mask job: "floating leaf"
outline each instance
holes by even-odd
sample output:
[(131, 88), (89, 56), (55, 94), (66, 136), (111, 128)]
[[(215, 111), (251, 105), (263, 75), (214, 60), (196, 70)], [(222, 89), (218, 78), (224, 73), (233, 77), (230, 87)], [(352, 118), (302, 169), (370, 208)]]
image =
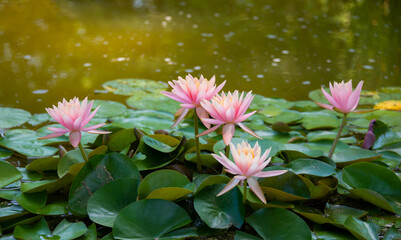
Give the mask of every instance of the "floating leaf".
[(350, 149), (348, 150), (341, 151), (337, 151), (333, 154), (332, 158), (333, 160), (337, 165), (339, 167), (344, 167), (354, 163), (361, 162), (368, 162), (373, 161), (379, 157), (381, 156), (372, 151), (365, 149)]
[(66, 207), (67, 203), (67, 202), (63, 201), (65, 202), (58, 201), (60, 202), (54, 202), (47, 205), (46, 206), (47, 199), (47, 195), (46, 191), (41, 191), (43, 192), (27, 193), (19, 193), (15, 198), (16, 201), (25, 209), (32, 213), (44, 215), (59, 215), (67, 213)]
[(338, 128), (340, 125), (340, 119), (338, 119), (335, 115), (320, 111), (321, 112), (304, 112), (302, 113), (303, 119), (301, 120), (302, 124), (306, 130), (327, 129)]
[(111, 137), (110, 138), (108, 142), (108, 147), (109, 145), (110, 150), (115, 151), (121, 151), (127, 147), (137, 139), (135, 134), (134, 129), (124, 129), (119, 131), (118, 131), (109, 136)]
[(0, 107), (0, 129), (9, 128), (15, 127), (23, 124), (28, 121), (32, 114), (27, 111), (21, 109), (5, 107)]
[[(78, 148), (77, 148), (66, 153), (60, 160), (57, 169), (57, 173), (60, 178), (71, 172), (71, 168), (75, 165), (82, 163), (85, 163), (85, 159), (84, 161), (82, 154)], [(87, 155), (92, 151), (88, 149), (84, 150)], [(84, 165), (80, 164), (81, 168)], [(76, 174), (71, 174), (74, 175)]]
[(196, 196), (194, 200), (194, 206), (196, 211), (204, 222), (211, 228), (222, 229), (226, 229), (233, 225), (240, 229), (244, 221), (245, 214), (245, 210), (244, 206), (242, 202), (242, 195), (238, 188), (234, 188), (228, 192), (218, 197), (217, 198), (217, 194), (225, 187), (225, 184), (217, 184), (210, 186), (206, 187), (201, 191)]
[(158, 91), (159, 92), (153, 92), (149, 93), (143, 92), (137, 93), (133, 95), (126, 100), (127, 105), (135, 109), (161, 110), (173, 113), (175, 113), (180, 107), (179, 105), (180, 103), (174, 100), (163, 95)]
[(350, 192), (366, 201), (389, 211), (399, 214), (401, 213), (401, 181), (394, 172), (384, 167), (370, 163), (356, 163), (344, 168), (343, 173), (343, 179), (345, 183), (353, 187), (355, 189), (349, 189)]
[(336, 174), (335, 168), (326, 163), (323, 162), (318, 160), (312, 159), (296, 159), (298, 160), (291, 161), (287, 167), (291, 169), (293, 173), (300, 174), (305, 174), (322, 177), (325, 177)]
[(251, 216), (245, 219), (256, 231), (263, 239), (289, 239), (310, 240), (312, 239), (310, 230), (307, 224), (300, 218), (295, 214), (287, 210), (280, 208), (266, 208), (255, 211)]
[(112, 92), (115, 94), (122, 95), (126, 95), (128, 96), (137, 94), (146, 91), (151, 92), (155, 92), (159, 93), (162, 89), (163, 90), (167, 89), (168, 85), (165, 83), (159, 81), (155, 81), (146, 79), (119, 79), (115, 80), (109, 81), (103, 84), (103, 86), (107, 91)]
[(38, 114), (34, 114), (29, 120), (28, 123), (33, 126), (36, 126), (49, 121), (54, 121), (52, 117), (47, 113), (42, 113)]
[(378, 235), (379, 229), (380, 231), (379, 226), (376, 225), (372, 223), (368, 223), (351, 216), (349, 216), (345, 222), (344, 225), (354, 236), (360, 240), (379, 240)]
[(77, 239), (80, 240), (97, 240), (97, 235), (96, 224), (94, 223), (92, 223), (88, 228), (84, 235), (81, 236)]
[(269, 124), (273, 124), (277, 122), (283, 122), (289, 124), (294, 123), (298, 121), (303, 118), (302, 114), (297, 111), (291, 110), (284, 110), (278, 115), (273, 117), (269, 117), (265, 119), (265, 122)]
[(87, 231), (86, 225), (82, 222), (75, 222), (73, 223), (69, 222), (65, 219), (63, 219), (57, 226), (54, 230), (52, 234), (53, 235), (59, 236), (61, 240), (71, 240), (81, 236)]
[(117, 153), (112, 153), (104, 155), (97, 155), (91, 158), (76, 176), (70, 188), (69, 201), (71, 210), (81, 215), (87, 215), (87, 201), (94, 192), (104, 185), (117, 179), (124, 178), (133, 178), (139, 181), (141, 177), (140, 176), (137, 168), (133, 162), (127, 156)]
[(0, 160), (4, 160), (9, 158), (13, 155), (13, 151), (6, 149), (0, 147)]
[(7, 162), (1, 161), (0, 162), (0, 188), (2, 188), (22, 178), (22, 175), (19, 170), (12, 165)]
[(274, 177), (260, 178), (258, 181), (260, 185), (268, 200), (287, 201), (304, 200), (310, 198), (310, 193), (308, 188), (302, 179), (295, 174), (291, 172), (287, 172), (285, 173)]
[(135, 201), (136, 201), (137, 197), (138, 185), (139, 183), (137, 179), (126, 178), (122, 178), (106, 184), (95, 192), (89, 199), (87, 208), (90, 219), (95, 222), (104, 226), (112, 227), (115, 219), (118, 213), (126, 206)]
[(195, 194), (199, 193), (202, 189), (208, 186), (220, 183), (228, 183), (230, 179), (225, 175), (215, 175), (199, 174), (194, 178), (193, 182), (196, 186), (196, 190)]
[(195, 185), (189, 181), (187, 177), (177, 171), (171, 170), (158, 170), (148, 175), (143, 179), (139, 185), (138, 190), (138, 196), (140, 200), (145, 198), (150, 199), (163, 199), (167, 200), (172, 201), (182, 198), (191, 193), (195, 190)]
[(169, 201), (158, 199), (147, 199), (132, 203), (126, 207), (117, 215), (113, 228), (113, 236), (117, 239), (154, 239), (162, 237), (168, 233), (185, 225), (191, 222), (191, 220), (186, 211), (176, 204)]
[(46, 171), (57, 170), (57, 169), (60, 159), (58, 156), (54, 156), (52, 157), (48, 157), (36, 159), (26, 166), (26, 169), (32, 171)]
[(94, 102), (92, 108), (93, 109), (94, 109), (99, 106), (101, 106), (96, 114), (97, 119), (98, 118), (108, 118), (117, 116), (123, 114), (127, 109), (127, 108), (124, 104), (117, 102), (113, 101), (99, 100), (94, 100)]
[(28, 214), (28, 213), (25, 209), (20, 206), (16, 206), (14, 205), (12, 206), (0, 207), (0, 221), (3, 222), (11, 220), (9, 219), (14, 219), (22, 216)]
[(43, 217), (40, 221), (35, 224), (31, 225), (19, 225), (15, 227), (14, 232), (14, 236), (18, 239), (40, 240), (42, 235), (44, 237), (50, 235), (50, 230), (46, 221)]
[(247, 233), (243, 232), (237, 230), (235, 236), (234, 235), (234, 240), (261, 240), (261, 238), (251, 235)]
[(58, 150), (55, 148), (46, 146), (42, 146), (46, 143), (38, 141), (39, 136), (37, 135), (35, 131), (30, 130), (26, 129), (13, 129), (6, 132), (6, 138), (0, 138), (0, 146), (13, 150), (19, 153), (28, 157), (41, 157), (53, 155)]
[(21, 183), (21, 192), (31, 193), (44, 191), (45, 190), (49, 193), (55, 192), (56, 191), (64, 187), (70, 183), (72, 183), (71, 182), (73, 178), (71, 175), (65, 175), (65, 176), (59, 179), (51, 180), (46, 180), (31, 182), (25, 182)]

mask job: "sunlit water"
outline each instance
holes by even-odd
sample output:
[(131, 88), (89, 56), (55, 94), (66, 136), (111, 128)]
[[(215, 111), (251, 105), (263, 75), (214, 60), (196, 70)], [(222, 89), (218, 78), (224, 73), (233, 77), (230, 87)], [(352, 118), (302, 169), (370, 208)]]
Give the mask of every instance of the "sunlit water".
[(119, 78), (142, 78), (167, 81), (189, 73), (197, 76), (201, 74), (208, 78), (215, 74), (218, 83), (227, 80), (225, 90), (249, 90), (271, 97), (283, 97), (291, 100), (306, 99), (308, 92), (332, 81), (353, 79), (354, 81), (365, 80), (365, 89), (374, 90), (381, 86), (401, 85), (400, 69), (401, 61), (401, 0), (356, 1), (324, 0), (255, 1), (238, 0), (222, 1), (206, 0), (178, 1), (168, 0), (150, 1), (140, 0), (94, 1), (16, 0), (0, 0), (0, 106), (20, 107), (35, 112), (43, 112), (45, 108), (61, 99), (76, 96), (103, 99), (119, 99), (115, 95), (101, 93), (103, 82)]

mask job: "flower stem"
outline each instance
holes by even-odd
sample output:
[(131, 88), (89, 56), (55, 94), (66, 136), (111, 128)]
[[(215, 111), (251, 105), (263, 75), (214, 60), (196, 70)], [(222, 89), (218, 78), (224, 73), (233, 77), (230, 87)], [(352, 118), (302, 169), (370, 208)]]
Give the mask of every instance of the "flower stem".
[(198, 124), (198, 117), (196, 112), (195, 109), (193, 114), (194, 116), (194, 128), (195, 138), (196, 152), (196, 157), (197, 169), (198, 173), (201, 173), (202, 169), (201, 159), (200, 150), (199, 137), (196, 137), (199, 133)]
[(225, 155), (229, 160), (230, 152), (230, 145), (227, 145), (225, 149)]
[(247, 179), (245, 179), (243, 183), (243, 202), (244, 206), (246, 204), (247, 190)]
[(85, 152), (81, 143), (82, 142), (79, 142), (79, 146), (78, 144), (81, 153), (83, 157), (83, 159), (86, 161), (84, 162), (88, 162), (88, 158)]
[(344, 114), (340, 127), (335, 139), (331, 148), (329, 152), (328, 157), (331, 158), (333, 154), (339, 139), (341, 135), (343, 129), (346, 124), (346, 122), (347, 114)]

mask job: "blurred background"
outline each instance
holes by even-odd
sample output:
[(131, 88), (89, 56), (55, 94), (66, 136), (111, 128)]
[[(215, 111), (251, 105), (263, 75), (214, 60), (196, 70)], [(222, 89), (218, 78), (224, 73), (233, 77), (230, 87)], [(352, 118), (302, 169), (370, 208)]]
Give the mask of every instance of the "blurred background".
[(75, 96), (114, 100), (125, 97), (105, 93), (101, 85), (107, 81), (120, 78), (138, 78), (168, 81), (189, 73), (196, 77), (202, 74), (207, 78), (216, 75), (217, 83), (227, 80), (225, 91), (239, 89), (273, 97), (295, 100), (307, 99), (309, 91), (328, 85), (327, 82), (354, 79), (354, 86), (361, 80), (365, 81), (364, 89), (374, 90), (382, 86), (401, 86), (400, 66), (401, 62), (401, 0), (290, 0), (286, 1), (232, 0), (75, 0), (0, 0), (0, 106), (23, 108), (33, 113), (44, 112), (44, 107), (49, 107), (64, 97), (68, 99)]

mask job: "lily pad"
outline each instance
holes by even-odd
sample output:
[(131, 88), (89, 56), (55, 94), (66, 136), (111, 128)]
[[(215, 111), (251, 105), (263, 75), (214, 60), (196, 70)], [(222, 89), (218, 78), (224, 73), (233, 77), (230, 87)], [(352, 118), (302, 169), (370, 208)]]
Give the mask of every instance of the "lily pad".
[(302, 114), (297, 111), (291, 110), (283, 110), (279, 115), (272, 117), (267, 118), (266, 117), (265, 122), (269, 124), (273, 124), (277, 122), (283, 122), (289, 124), (294, 123), (302, 119)]
[(168, 86), (167, 84), (159, 81), (155, 81), (146, 79), (119, 79), (115, 80), (109, 81), (103, 84), (103, 86), (107, 91), (112, 92), (115, 94), (122, 95), (126, 95), (128, 96), (137, 94), (145, 91), (150, 92), (158, 92), (158, 94), (161, 90), (165, 90), (169, 87)]
[(320, 111), (318, 112), (304, 112), (302, 113), (303, 119), (301, 120), (302, 124), (306, 130), (327, 129), (339, 128), (341, 120), (339, 119), (333, 114), (329, 114), (325, 112)]
[(304, 200), (310, 198), (310, 193), (308, 188), (302, 179), (295, 174), (291, 172), (287, 172), (285, 173), (274, 177), (260, 178), (258, 181), (261, 187), (263, 192), (265, 193), (268, 200), (287, 201)]
[(133, 142), (137, 139), (135, 134), (134, 129), (124, 129), (119, 131), (118, 131), (109, 136), (111, 137), (110, 138), (108, 142), (108, 147), (109, 145), (110, 150), (115, 151), (121, 151), (127, 147)]
[(379, 240), (378, 233), (380, 229), (379, 226), (376, 225), (372, 223), (365, 222), (354, 217), (350, 216), (349, 216), (345, 222), (344, 225), (355, 237), (361, 240)]
[(394, 172), (384, 167), (371, 163), (356, 163), (344, 168), (343, 173), (343, 181), (355, 189), (348, 189), (352, 194), (362, 199), (386, 210), (399, 214), (401, 214), (401, 181)]
[(124, 104), (117, 102), (113, 101), (99, 100), (95, 100), (93, 104), (92, 109), (94, 109), (99, 106), (101, 106), (96, 114), (96, 117), (101, 118), (108, 118), (117, 116), (123, 114), (127, 109), (127, 108)]
[(9, 219), (14, 219), (22, 216), (28, 214), (28, 213), (25, 209), (20, 206), (12, 205), (13, 206), (0, 207), (0, 221), (3, 222), (11, 220)]
[[(57, 173), (60, 178), (71, 172), (71, 168), (76, 165), (82, 163), (86, 163), (79, 149), (77, 148), (66, 153), (60, 160), (57, 169)], [(88, 149), (84, 150), (87, 155), (92, 151)], [(73, 174), (71, 175), (75, 175), (77, 174)], [(82, 164), (81, 165), (80, 167), (82, 167)]]
[(1, 161), (0, 162), (0, 188), (2, 188), (22, 178), (22, 175), (19, 170), (12, 165), (7, 162)]
[(242, 195), (238, 188), (234, 188), (228, 192), (218, 197), (216, 196), (225, 186), (225, 184), (216, 184), (211, 186), (206, 187), (201, 191), (196, 196), (194, 200), (194, 205), (195, 209), (201, 218), (210, 228), (221, 229), (226, 229), (233, 225), (237, 228), (241, 228), (244, 221), (245, 214), (245, 210), (244, 206), (242, 202)]
[(251, 216), (245, 219), (256, 231), (263, 239), (289, 239), (310, 240), (312, 239), (312, 235), (307, 224), (299, 217), (295, 214), (287, 210), (280, 208), (266, 208), (255, 211)]
[(148, 93), (144, 92), (140, 92), (133, 95), (126, 100), (127, 105), (135, 109), (141, 109), (160, 110), (175, 113), (180, 107), (179, 105), (180, 103), (157, 92)]
[(18, 239), (23, 239), (40, 240), (42, 235), (44, 237), (50, 235), (50, 230), (48, 225), (45, 219), (43, 217), (40, 221), (32, 225), (19, 225), (15, 227), (14, 232), (14, 236)]
[(94, 156), (90, 159), (77, 175), (72, 184), (70, 190), (69, 199), (70, 209), (75, 212), (81, 215), (87, 215), (87, 201), (94, 192), (104, 185), (117, 179), (124, 178), (133, 178), (139, 181), (141, 177), (140, 176), (137, 168), (133, 162), (127, 156), (117, 153), (112, 153), (104, 155), (103, 154)]
[(138, 195), (139, 199), (162, 199), (172, 201), (182, 198), (191, 193), (195, 190), (195, 185), (189, 181), (187, 177), (180, 173), (176, 171), (172, 170), (158, 170), (148, 175), (143, 179), (139, 185), (138, 190)]
[(58, 164), (60, 160), (60, 158), (55, 156), (51, 157), (48, 157), (36, 159), (26, 166), (26, 169), (32, 171), (48, 171), (57, 170)]
[(70, 240), (75, 239), (83, 235), (87, 230), (87, 229), (86, 225), (82, 222), (76, 222), (72, 223), (68, 221), (64, 218), (57, 226), (54, 230), (52, 234), (52, 235), (59, 236), (61, 240)]
[(23, 124), (29, 120), (32, 114), (27, 111), (21, 109), (5, 107), (0, 107), (0, 129), (9, 128), (15, 127)]
[(126, 178), (122, 178), (106, 184), (95, 192), (88, 200), (88, 214), (91, 220), (103, 226), (112, 227), (114, 223), (116, 217), (119, 212), (126, 206), (135, 201), (136, 201), (137, 197), (138, 185), (139, 183), (137, 179)]
[(318, 160), (312, 159), (298, 159), (289, 163), (287, 167), (291, 169), (291, 171), (297, 174), (304, 174), (322, 177), (325, 177), (336, 174), (335, 168), (324, 162)]
[(49, 193), (51, 193), (63, 188), (68, 185), (72, 181), (73, 177), (70, 175), (66, 175), (63, 177), (58, 179), (50, 180), (46, 180), (30, 182), (25, 182), (21, 183), (21, 192), (31, 193), (44, 191), (45, 190)]
[(341, 151), (337, 151), (333, 154), (332, 158), (335, 163), (336, 163), (338, 167), (344, 167), (354, 163), (361, 162), (370, 162), (375, 160), (381, 156), (372, 151), (365, 149), (356, 149), (350, 148), (352, 149)]
[(57, 152), (57, 149), (52, 147), (44, 146), (44, 142), (40, 142), (40, 140), (36, 140), (40, 137), (36, 133), (36, 132), (31, 130), (25, 129), (14, 129), (6, 132), (6, 137), (0, 139), (0, 146), (13, 150), (19, 153), (28, 157), (41, 157), (48, 156), (52, 155)]
[(113, 228), (113, 236), (117, 239), (160, 239), (167, 234), (191, 222), (191, 219), (185, 210), (173, 202), (159, 199), (147, 199), (132, 203), (126, 207), (117, 215)]
[(202, 189), (208, 186), (220, 183), (228, 183), (230, 179), (225, 175), (217, 175), (199, 174), (201, 175), (197, 175), (194, 179), (193, 182), (196, 186), (196, 190), (195, 194), (199, 193)]
[(0, 160), (4, 160), (9, 158), (13, 155), (13, 151), (6, 149), (0, 147)]

